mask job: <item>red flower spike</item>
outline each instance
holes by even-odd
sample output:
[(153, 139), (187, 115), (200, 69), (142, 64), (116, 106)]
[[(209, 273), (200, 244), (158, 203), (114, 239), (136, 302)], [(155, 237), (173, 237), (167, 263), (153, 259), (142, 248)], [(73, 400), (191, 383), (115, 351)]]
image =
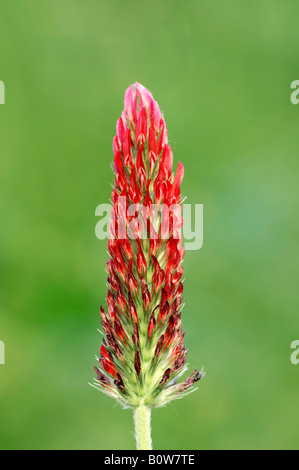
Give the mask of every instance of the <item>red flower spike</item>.
[[(186, 353), (181, 322), (181, 313), (183, 289), (182, 277), (183, 273), (182, 262), (184, 255), (180, 230), (182, 226), (180, 187), (185, 169), (180, 162), (174, 176), (172, 150), (168, 142), (166, 125), (158, 104), (149, 91), (138, 82), (129, 87), (125, 94), (125, 108), (116, 125), (116, 135), (113, 141), (115, 179), (112, 195), (113, 206), (108, 247), (110, 258), (107, 264), (108, 273), (107, 315), (104, 309), (100, 307), (102, 327), (105, 335), (101, 348), (100, 369), (95, 368), (97, 376), (95, 386), (116, 399), (127, 407), (161, 406), (173, 399), (180, 397), (194, 386), (192, 385), (205, 374), (194, 371), (182, 384), (177, 384), (178, 377), (186, 370)], [(158, 214), (162, 203), (167, 206), (174, 204), (180, 209), (169, 213), (169, 226), (164, 227), (168, 219), (165, 214)], [(127, 210), (134, 204), (140, 214)]]

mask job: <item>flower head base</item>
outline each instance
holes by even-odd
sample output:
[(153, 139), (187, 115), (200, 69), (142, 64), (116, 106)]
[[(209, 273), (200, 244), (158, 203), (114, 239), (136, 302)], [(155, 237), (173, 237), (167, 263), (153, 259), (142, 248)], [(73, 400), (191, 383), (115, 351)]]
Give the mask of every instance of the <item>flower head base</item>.
[[(189, 378), (179, 384), (178, 379), (186, 370), (186, 350), (182, 331), (181, 318), (183, 286), (182, 279), (183, 272), (182, 265), (184, 254), (180, 229), (182, 225), (180, 185), (183, 177), (183, 165), (179, 163), (176, 173), (172, 173), (173, 154), (167, 138), (166, 125), (157, 103), (150, 92), (137, 82), (126, 90), (124, 111), (117, 123), (117, 132), (113, 142), (115, 174), (115, 183), (112, 193), (112, 200), (114, 205), (108, 247), (110, 258), (107, 264), (108, 274), (107, 314), (101, 306), (101, 317), (105, 338), (100, 349), (99, 365), (95, 369), (97, 376), (94, 386), (128, 407), (149, 406), (161, 406), (173, 399), (180, 398), (194, 389), (193, 385), (204, 376), (204, 372), (194, 371)], [(136, 212), (127, 214), (123, 204), (128, 207), (134, 207)]]

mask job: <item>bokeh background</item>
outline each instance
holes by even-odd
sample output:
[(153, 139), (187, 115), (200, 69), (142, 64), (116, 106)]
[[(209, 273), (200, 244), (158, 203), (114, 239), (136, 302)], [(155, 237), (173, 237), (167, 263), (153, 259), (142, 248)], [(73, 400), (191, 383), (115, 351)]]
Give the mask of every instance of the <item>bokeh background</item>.
[(186, 252), (183, 323), (191, 368), (205, 366), (208, 374), (195, 393), (153, 412), (152, 422), (154, 449), (278, 449), (299, 448), (299, 366), (290, 364), (291, 342), (299, 337), (298, 304), (298, 200), (299, 107), (290, 103), (290, 83), (299, 78), (298, 48), (299, 38), (299, 5), (297, 0), (233, 0), (141, 1), (57, 0), (0, 0), (0, 79), (6, 84), (6, 104), (0, 107), (0, 290), (0, 338), (6, 345), (6, 365), (0, 366), (0, 449), (134, 449), (132, 413), (114, 405), (113, 401), (88, 386), (93, 377), (94, 357), (100, 346), (98, 305), (106, 301), (106, 242), (95, 238), (95, 206), (109, 201), (113, 176), (110, 168), (115, 123), (123, 108), (124, 90), (137, 80), (149, 88), (164, 111), (175, 161), (186, 165), (182, 189), (191, 204), (204, 203), (204, 246), (200, 251)]

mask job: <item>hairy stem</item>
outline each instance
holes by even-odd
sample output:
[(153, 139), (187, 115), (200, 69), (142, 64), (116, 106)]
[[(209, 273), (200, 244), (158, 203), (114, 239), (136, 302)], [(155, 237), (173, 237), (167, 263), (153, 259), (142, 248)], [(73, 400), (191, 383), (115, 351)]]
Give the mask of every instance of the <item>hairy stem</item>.
[(150, 408), (144, 406), (140, 406), (137, 408), (135, 408), (134, 412), (135, 434), (137, 450), (152, 450), (151, 429), (150, 424), (151, 412)]

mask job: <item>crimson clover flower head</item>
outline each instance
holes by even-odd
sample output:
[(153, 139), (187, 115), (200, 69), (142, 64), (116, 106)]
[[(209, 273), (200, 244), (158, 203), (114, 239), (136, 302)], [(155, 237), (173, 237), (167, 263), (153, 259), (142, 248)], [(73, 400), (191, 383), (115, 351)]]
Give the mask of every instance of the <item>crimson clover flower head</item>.
[[(172, 171), (173, 155), (168, 141), (165, 121), (157, 103), (150, 92), (138, 82), (128, 88), (125, 94), (124, 110), (117, 123), (115, 136), (113, 141), (115, 180), (112, 192), (113, 207), (108, 248), (110, 258), (107, 264), (108, 275), (107, 311), (100, 307), (104, 337), (95, 371), (97, 376), (93, 386), (116, 399), (126, 407), (136, 407), (143, 405), (150, 407), (162, 406), (171, 400), (180, 398), (194, 389), (193, 385), (205, 375), (203, 371), (194, 370), (190, 376), (179, 384), (178, 379), (186, 370), (186, 349), (184, 343), (185, 334), (182, 330), (181, 314), (183, 303), (182, 263), (184, 255), (181, 232), (182, 221), (181, 212), (182, 197), (180, 187), (184, 171), (183, 165), (179, 163), (175, 175)], [(135, 213), (128, 211), (131, 206), (135, 209)]]

